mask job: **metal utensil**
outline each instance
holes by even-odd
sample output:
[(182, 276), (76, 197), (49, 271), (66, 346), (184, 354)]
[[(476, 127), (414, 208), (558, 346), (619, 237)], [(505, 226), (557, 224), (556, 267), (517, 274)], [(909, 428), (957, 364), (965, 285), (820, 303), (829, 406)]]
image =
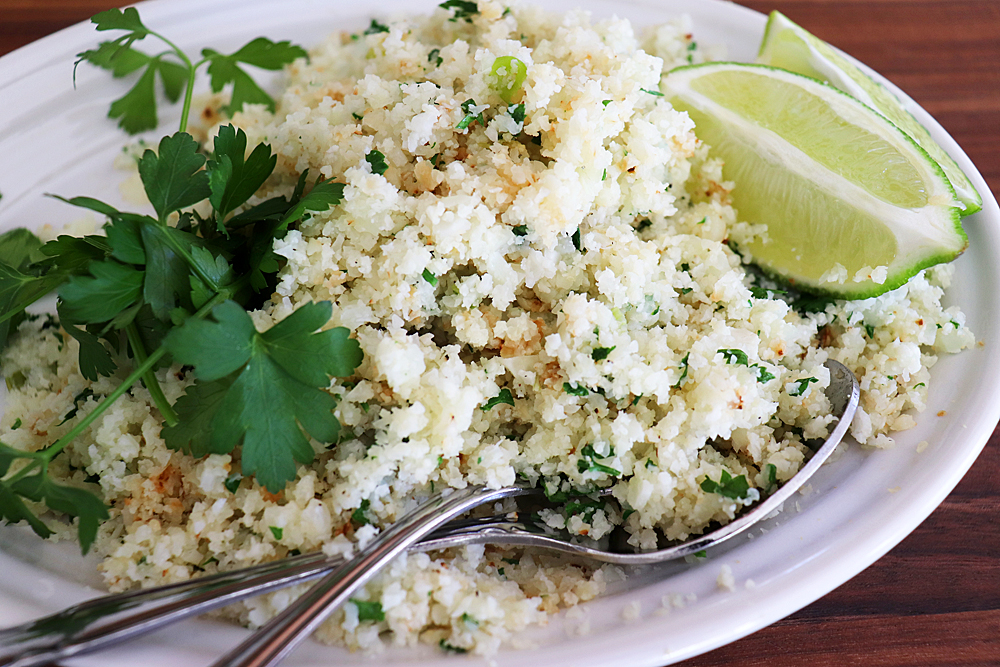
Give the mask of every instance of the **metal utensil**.
[[(17, 627), (0, 630), (0, 667), (30, 667), (96, 651), (156, 630), (177, 621), (213, 610), (237, 601), (315, 579), (336, 571), (338, 582), (347, 575), (343, 558), (317, 552), (159, 587), (106, 596), (84, 602), (57, 613)], [(858, 403), (859, 390), (852, 372), (833, 360), (826, 362), (832, 377), (826, 393), (839, 422), (828, 438), (799, 473), (752, 510), (720, 529), (667, 549), (641, 553), (617, 553), (575, 543), (543, 531), (539, 526), (500, 517), (472, 520), (449, 520), (479, 505), (509, 497), (539, 494), (538, 488), (510, 487), (492, 491), (477, 487), (434, 497), (421, 508), (432, 511), (414, 516), (436, 518), (433, 522), (418, 526), (422, 541), (409, 533), (391, 549), (380, 547), (380, 559), (364, 559), (364, 567), (379, 568), (405, 549), (431, 551), (465, 545), (489, 543), (516, 546), (535, 546), (609, 562), (632, 565), (664, 561), (696, 553), (737, 535), (770, 514), (801, 487), (835, 449), (846, 432)], [(365, 581), (352, 580), (347, 596)], [(335, 606), (321, 608), (327, 615)], [(391, 528), (377, 539), (385, 539)], [(292, 642), (282, 656), (295, 646)]]
[[(399, 554), (450, 519), (461, 514), (488, 490), (466, 489), (455, 493), (446, 500), (426, 504), (386, 530), (356, 557), (321, 580), (306, 593), (238, 646), (214, 663), (212, 667), (270, 667), (277, 664), (314, 630), (341, 604)], [(777, 509), (815, 473), (837, 446), (849, 427), (859, 398), (859, 388), (853, 373), (837, 361), (826, 362), (831, 374), (828, 397), (839, 417), (838, 423), (824, 444), (801, 470), (778, 491), (745, 515), (713, 532), (677, 546), (647, 553), (623, 554), (581, 546), (547, 535), (536, 534), (522, 524), (476, 526), (443, 539), (441, 546), (481, 543), (527, 546), (553, 549), (603, 561), (622, 564), (645, 564), (666, 561), (697, 552), (720, 543), (744, 531)]]

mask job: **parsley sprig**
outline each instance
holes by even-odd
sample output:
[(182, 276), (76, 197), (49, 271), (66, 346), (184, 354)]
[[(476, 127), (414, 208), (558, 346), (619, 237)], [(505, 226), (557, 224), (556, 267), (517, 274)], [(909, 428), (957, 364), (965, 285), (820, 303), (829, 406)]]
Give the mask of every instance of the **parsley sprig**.
[[(279, 70), (296, 59), (308, 57), (305, 50), (287, 41), (275, 42), (262, 37), (252, 40), (232, 54), (223, 54), (212, 49), (203, 49), (200, 60), (194, 61), (172, 41), (144, 25), (136, 8), (112, 9), (97, 14), (91, 19), (99, 32), (124, 31), (122, 35), (113, 40), (103, 42), (96, 48), (79, 53), (77, 63), (86, 62), (111, 72), (116, 79), (143, 70), (134, 86), (123, 96), (112, 103), (108, 116), (117, 119), (120, 127), (131, 135), (157, 128), (156, 82), (159, 78), (164, 95), (172, 103), (177, 103), (183, 91), (184, 98), (179, 129), (185, 131), (190, 112), (196, 71), (206, 64), (213, 92), (219, 92), (232, 83), (231, 101), (223, 110), (230, 115), (247, 104), (263, 104), (273, 111), (275, 102), (252, 78), (241, 65), (247, 65), (266, 70)], [(165, 51), (150, 55), (136, 49), (132, 46), (148, 37), (154, 37), (168, 47)]]
[[(21, 452), (0, 442), (0, 515), (9, 521), (25, 520), (43, 537), (50, 531), (24, 501), (44, 502), (49, 508), (78, 518), (78, 533), (85, 552), (92, 545), (99, 523), (108, 517), (104, 504), (89, 490), (54, 483), (48, 476), (48, 464), (139, 380), (144, 382), (162, 416), (167, 446), (199, 456), (243, 446), (243, 472), (276, 493), (295, 475), (295, 463), (312, 461), (313, 451), (303, 431), (324, 442), (334, 441), (340, 426), (332, 413), (336, 400), (325, 390), (333, 377), (350, 375), (361, 359), (360, 349), (343, 327), (317, 333), (330, 318), (330, 303), (308, 304), (263, 334), (257, 333), (246, 310), (258, 308), (273, 291), (280, 263), (270, 247), (303, 217), (339, 203), (344, 185), (327, 181), (314, 183), (308, 193), (305, 173), (291, 197), (276, 197), (247, 208), (248, 202), (273, 171), (277, 159), (264, 143), (248, 153), (244, 131), (226, 125), (217, 134), (211, 159), (205, 158), (191, 135), (181, 132), (163, 138), (156, 151), (146, 150), (139, 162), (139, 172), (154, 215), (124, 212), (94, 198), (76, 197), (62, 201), (106, 216), (106, 236), (60, 237), (44, 245), (27, 230), (15, 230), (0, 237), (0, 323), (4, 341), (9, 328), (25, 318), (25, 307), (56, 290), (60, 325), (79, 342), (80, 373), (89, 380), (112, 375), (129, 356), (133, 369), (123, 382), (51, 446), (36, 452)], [(192, 366), (198, 379), (174, 406), (166, 400), (154, 371), (171, 359)], [(203, 217), (191, 208), (205, 203), (211, 212)]]

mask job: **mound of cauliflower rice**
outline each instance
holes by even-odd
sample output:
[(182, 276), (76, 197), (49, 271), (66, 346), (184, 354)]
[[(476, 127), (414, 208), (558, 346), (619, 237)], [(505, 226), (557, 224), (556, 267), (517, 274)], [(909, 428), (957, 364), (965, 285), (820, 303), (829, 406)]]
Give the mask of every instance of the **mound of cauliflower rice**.
[[(261, 331), (312, 300), (333, 302), (332, 324), (350, 328), (366, 355), (354, 377), (332, 383), (344, 432), (337, 444), (313, 442), (318, 458), (277, 495), (240, 476), (239, 454), (195, 458), (167, 448), (160, 436), (161, 419), (146, 389), (137, 385), (51, 464), (56, 477), (99, 485), (112, 514), (94, 545), (110, 590), (150, 586), (316, 550), (349, 554), (436, 489), (477, 484), (499, 487), (523, 478), (550, 494), (611, 487), (617, 503), (569, 503), (540, 513), (539, 521), (597, 541), (622, 525), (635, 549), (655, 549), (659, 534), (678, 541), (732, 517), (797, 471), (809, 452), (804, 441), (825, 437), (830, 421), (825, 361), (832, 357), (855, 371), (863, 393), (850, 433), (864, 446), (890, 447), (891, 432), (913, 427), (938, 353), (954, 353), (975, 343), (961, 312), (941, 305), (952, 267), (935, 266), (878, 299), (827, 303), (802, 313), (743, 264), (736, 244), (763, 232), (767, 220), (741, 220), (729, 202), (732, 184), (686, 114), (674, 111), (657, 90), (671, 67), (706, 59), (683, 18), (639, 34), (624, 20), (595, 21), (584, 11), (560, 15), (482, 0), (473, 16), (438, 8), (428, 17), (374, 23), (364, 34), (338, 34), (291, 67), (275, 113), (253, 106), (233, 118), (254, 143), (268, 142), (279, 157), (275, 174), (254, 201), (291, 192), (303, 170), (345, 183), (343, 203), (304, 222), (273, 247), (285, 262), (275, 294), (253, 318)], [(475, 547), (447, 553), (411, 554), (398, 560), (357, 598), (380, 604), (384, 619), (348, 604), (321, 628), (320, 640), (370, 650), (418, 642), (488, 654), (529, 624), (545, 623), (547, 615), (599, 595), (620, 570), (534, 552)], [(51, 318), (25, 322), (1, 359), (10, 390), (0, 432), (6, 444), (34, 451), (67, 431), (122, 380), (128, 364), (115, 376), (88, 383), (78, 371), (76, 343)], [(222, 613), (247, 625), (262, 625), (293, 599), (292, 589), (229, 607)], [(744, 477), (751, 488), (737, 499), (701, 488), (725, 474)], [(158, 373), (168, 399), (175, 401), (193, 379), (177, 366)], [(505, 86), (515, 61), (525, 64), (523, 83)]]

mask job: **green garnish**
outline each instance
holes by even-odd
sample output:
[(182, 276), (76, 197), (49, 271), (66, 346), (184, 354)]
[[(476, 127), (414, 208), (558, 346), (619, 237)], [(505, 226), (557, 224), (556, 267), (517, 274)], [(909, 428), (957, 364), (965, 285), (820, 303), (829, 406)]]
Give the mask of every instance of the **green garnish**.
[(714, 493), (732, 499), (739, 499), (745, 497), (749, 489), (749, 484), (743, 474), (733, 478), (727, 470), (722, 470), (719, 481), (716, 482), (707, 477), (700, 483), (700, 488), (707, 493)]
[(524, 103), (508, 106), (508, 113), (515, 122), (518, 123), (523, 124), (526, 117), (526, 111)]
[(350, 598), (350, 602), (355, 605), (358, 611), (358, 621), (369, 621), (380, 622), (385, 620), (385, 614), (380, 601), (367, 601)]
[(337, 400), (324, 390), (332, 378), (350, 375), (361, 360), (360, 345), (349, 337), (348, 329), (340, 327), (318, 332), (329, 320), (333, 309), (329, 302), (306, 304), (262, 334), (257, 332), (247, 312), (234, 301), (227, 301), (213, 308), (211, 320), (189, 320), (166, 337), (164, 344), (178, 362), (192, 366), (198, 381), (175, 405), (185, 419), (185, 423), (164, 428), (163, 434), (168, 446), (199, 456), (209, 453), (228, 453), (242, 440), (242, 472), (255, 475), (259, 483), (275, 494), (296, 475), (296, 463), (310, 463), (315, 456), (303, 429), (321, 442), (333, 442), (341, 426), (332, 413)]
[(621, 476), (622, 472), (616, 469), (598, 462), (598, 459), (605, 460), (614, 457), (613, 450), (610, 451), (608, 455), (600, 455), (594, 449), (592, 444), (587, 444), (582, 448), (580, 453), (581, 457), (578, 461), (577, 465), (579, 473), (592, 472), (600, 472), (616, 477)]
[(499, 56), (494, 62), (491, 72), (492, 86), (504, 102), (511, 104), (514, 98), (521, 89), (527, 75), (527, 67), (524, 62), (514, 56)]
[(456, 125), (456, 129), (463, 130), (467, 129), (473, 122), (478, 122), (482, 125), (486, 125), (485, 120), (482, 112), (475, 114), (472, 113), (472, 107), (477, 105), (473, 99), (469, 99), (461, 104), (462, 111), (467, 115)]
[(468, 625), (475, 627), (479, 627), (479, 621), (472, 616), (467, 613), (462, 613), (461, 620)]
[[(460, 654), (464, 654), (468, 652), (468, 649), (452, 645), (442, 638), (439, 642), (439, 645), (443, 650)], [(456, 1), (458, 0), (451, 0)]]
[(243, 478), (240, 473), (231, 473), (223, 483), (225, 488), (231, 493), (235, 494), (238, 489)]
[(680, 387), (683, 382), (687, 377), (689, 368), (688, 363), (690, 352), (687, 352), (681, 362), (681, 366), (678, 368), (682, 368), (682, 372), (677, 382), (674, 386), (676, 388)]
[(802, 396), (810, 384), (813, 383), (818, 382), (818, 379), (813, 377), (808, 377), (795, 381), (795, 387), (787, 393), (791, 396)]
[(448, 0), (437, 6), (447, 10), (455, 9), (451, 21), (462, 20), (469, 22), (473, 21), (472, 17), (479, 13), (477, 3), (469, 0)]
[(479, 408), (483, 411), (488, 411), (497, 405), (504, 404), (514, 406), (514, 400), (509, 389), (505, 387), (501, 389), (498, 395), (489, 399), (485, 404)]
[(575, 249), (579, 252), (581, 252), (581, 237), (580, 228), (578, 227), (571, 236), (571, 240), (573, 244)]
[(11, 430), (16, 430), (20, 428), (22, 424), (22, 420), (18, 417), (13, 424), (11, 428), (13, 429)]
[(384, 175), (388, 168), (384, 155), (379, 150), (373, 150), (366, 155), (365, 159), (371, 167), (373, 173), (379, 175)]
[(363, 499), (358, 508), (356, 508), (352, 514), (351, 519), (352, 523), (360, 527), (371, 523), (371, 522), (367, 515), (367, 511), (370, 506), (370, 501), (367, 499)]
[(591, 352), (591, 356), (594, 361), (601, 361), (606, 359), (609, 355), (616, 347), (615, 345), (611, 347), (600, 347), (596, 348)]
[(747, 354), (743, 351), (739, 349), (718, 349), (717, 353), (722, 354), (724, 359), (727, 364), (731, 364), (749, 366), (749, 360)]
[(365, 30), (363, 34), (370, 35), (389, 32), (389, 27), (379, 22), (375, 19), (372, 19), (369, 27)]
[(526, 236), (529, 232), (527, 225), (517, 225), (512, 228), (512, 232), (515, 236), (522, 237)]
[(707, 552), (706, 550), (702, 550), (692, 554), (697, 558), (707, 558)]
[(663, 93), (656, 91), (640, 88), (640, 91), (655, 96), (659, 97), (663, 97)]
[(425, 268), (421, 274), (423, 279), (433, 287), (436, 287), (438, 284), (438, 279), (429, 269)]
[(766, 472), (766, 477), (768, 489), (775, 487), (777, 483), (777, 467), (773, 464), (766, 464), (764, 468)]
[[(79, 53), (77, 63), (86, 62), (110, 71), (117, 79), (143, 69), (137, 82), (129, 92), (112, 103), (108, 116), (117, 119), (120, 127), (132, 135), (157, 127), (156, 79), (160, 81), (163, 93), (169, 102), (176, 103), (184, 92), (184, 101), (180, 125), (181, 132), (185, 129), (190, 111), (195, 76), (198, 69), (206, 64), (213, 92), (220, 92), (228, 83), (233, 85), (231, 101), (223, 110), (230, 115), (242, 109), (245, 104), (263, 104), (273, 111), (275, 102), (239, 65), (248, 65), (267, 70), (279, 70), (296, 59), (308, 57), (305, 50), (286, 41), (276, 43), (263, 37), (254, 39), (233, 53), (226, 55), (211, 49), (203, 49), (201, 59), (195, 62), (168, 39), (144, 25), (136, 8), (112, 9), (96, 14), (91, 20), (99, 31), (125, 31), (123, 35), (112, 41), (104, 41), (95, 49)], [(132, 48), (134, 44), (151, 35), (167, 45), (168, 50), (152, 56)]]
[(583, 386), (566, 382), (563, 382), (563, 388), (564, 392), (579, 397), (585, 397), (589, 395), (589, 389)]
[(443, 62), (443, 57), (440, 56), (440, 49), (436, 48), (430, 51), (428, 57), (428, 62), (434, 62), (436, 66), (440, 66)]
[(283, 527), (269, 526), (269, 529), (275, 540), (281, 541), (283, 534)]

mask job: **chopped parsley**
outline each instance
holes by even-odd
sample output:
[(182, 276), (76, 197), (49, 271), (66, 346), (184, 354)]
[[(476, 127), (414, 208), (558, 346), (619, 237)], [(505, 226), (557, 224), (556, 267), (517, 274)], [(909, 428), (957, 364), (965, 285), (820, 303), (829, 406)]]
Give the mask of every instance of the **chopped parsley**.
[(13, 429), (11, 430), (16, 430), (20, 428), (22, 424), (22, 422), (21, 418), (17, 418), (13, 424), (11, 428)]
[(371, 522), (367, 515), (367, 512), (370, 506), (370, 501), (367, 499), (363, 499), (358, 508), (356, 508), (352, 514), (351, 519), (352, 523), (359, 527), (370, 524)]
[(358, 620), (363, 622), (366, 621), (380, 622), (385, 620), (385, 615), (380, 601), (367, 601), (350, 598), (350, 602), (354, 604), (358, 611)]
[(678, 388), (682, 385), (688, 374), (688, 364), (690, 353), (691, 352), (687, 352), (681, 361), (681, 365), (678, 367), (682, 369), (682, 372), (677, 382), (673, 387)]
[(448, 0), (438, 5), (440, 8), (454, 11), (451, 21), (464, 20), (468, 22), (472, 21), (474, 16), (478, 14), (479, 10), (476, 2), (468, 0)]
[(579, 252), (581, 252), (581, 236), (580, 229), (579, 226), (571, 236), (571, 240), (573, 244), (575, 249)]
[(526, 111), (524, 103), (509, 106), (507, 110), (509, 115), (516, 123), (523, 124), (526, 117)]
[(575, 383), (571, 384), (568, 382), (563, 382), (563, 388), (564, 392), (575, 396), (582, 397), (588, 396), (590, 392), (588, 388)]
[(469, 99), (461, 104), (462, 111), (467, 115), (456, 125), (456, 129), (464, 130), (470, 127), (474, 122), (478, 122), (482, 125), (486, 125), (485, 120), (482, 112), (476, 113), (472, 113), (472, 107), (478, 106), (473, 99)]
[(766, 477), (768, 489), (774, 488), (777, 484), (777, 467), (773, 464), (766, 464), (764, 468), (766, 473)]
[(526, 236), (529, 232), (527, 225), (517, 225), (512, 228), (512, 232), (515, 236), (522, 237)]
[(283, 535), (283, 527), (270, 526), (269, 529), (275, 540), (281, 541)]
[(749, 484), (743, 474), (733, 478), (730, 473), (724, 469), (721, 473), (719, 482), (717, 482), (707, 477), (700, 483), (700, 488), (707, 493), (714, 493), (732, 499), (739, 499), (745, 497), (749, 489)]
[[(439, 641), (440, 648), (446, 651), (460, 654), (464, 654), (468, 652), (468, 649), (452, 645), (443, 638)], [(503, 574), (502, 571), (499, 573)]]
[(644, 92), (651, 95), (659, 97), (663, 97), (663, 93), (656, 91), (640, 88), (641, 92)]
[(808, 388), (809, 384), (818, 382), (818, 379), (814, 377), (806, 377), (808, 378), (803, 378), (794, 382), (795, 386), (792, 390), (788, 391), (789, 396), (802, 396)]
[(365, 159), (371, 167), (373, 173), (379, 175), (384, 175), (388, 168), (384, 155), (379, 150), (373, 150), (366, 155)]
[(223, 483), (225, 488), (231, 493), (235, 494), (238, 489), (243, 478), (240, 473), (231, 473)]
[(488, 411), (500, 404), (506, 404), (514, 407), (514, 400), (512, 395), (510, 389), (505, 387), (501, 389), (498, 395), (489, 399), (485, 404), (479, 408), (483, 411)]
[(425, 268), (421, 274), (423, 279), (433, 287), (436, 287), (438, 284), (438, 279), (429, 269)]
[(363, 34), (370, 35), (389, 32), (389, 27), (379, 22), (375, 19), (372, 19), (369, 27), (365, 30)]
[(440, 56), (440, 49), (436, 48), (430, 51), (428, 57), (428, 62), (433, 62), (436, 66), (440, 66), (443, 62), (443, 57)]
[(596, 348), (591, 352), (591, 356), (594, 361), (601, 361), (606, 359), (609, 355), (617, 346), (613, 346), (611, 347), (600, 347)]
[(722, 354), (724, 359), (727, 364), (731, 364), (749, 366), (749, 360), (747, 354), (743, 351), (739, 349), (718, 349), (717, 353)]
[(616, 469), (599, 462), (598, 459), (605, 460), (614, 457), (613, 450), (610, 450), (608, 455), (600, 455), (594, 449), (592, 444), (587, 444), (582, 448), (580, 453), (581, 457), (578, 461), (578, 470), (580, 473), (591, 472), (600, 472), (616, 477), (621, 476), (622, 472)]

